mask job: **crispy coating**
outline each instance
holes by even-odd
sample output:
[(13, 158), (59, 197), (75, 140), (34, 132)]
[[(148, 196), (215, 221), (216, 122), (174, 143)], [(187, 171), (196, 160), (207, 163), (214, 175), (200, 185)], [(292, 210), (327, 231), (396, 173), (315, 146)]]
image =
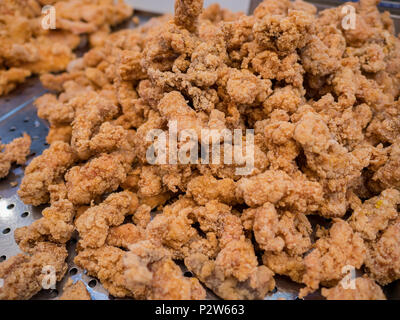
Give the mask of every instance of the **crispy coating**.
[(236, 194), (238, 198), (242, 198), (246, 204), (252, 207), (262, 205), (267, 202), (283, 207), (294, 208), (305, 212), (317, 210), (319, 204), (322, 200), (322, 188), (318, 183), (307, 180), (305, 177), (301, 176), (294, 178), (291, 177), (283, 171), (277, 170), (269, 170), (250, 178), (242, 178), (237, 184)]
[(345, 289), (343, 287), (340, 283), (336, 286), (330, 289), (322, 288), (322, 295), (328, 300), (387, 300), (380, 286), (376, 284), (373, 280), (367, 277), (360, 277), (355, 279), (355, 289), (351, 288)]
[(119, 153), (114, 153), (112, 154), (102, 154), (98, 157), (91, 160), (83, 166), (76, 166), (72, 168), (66, 173), (65, 177), (68, 194), (68, 199), (74, 204), (88, 204), (97, 197), (107, 192), (115, 191), (126, 177), (126, 170), (124, 164), (125, 158)]
[(127, 287), (133, 292), (143, 292), (145, 296), (139, 298), (145, 298), (151, 300), (201, 300), (205, 298), (205, 291), (197, 279), (184, 277), (180, 268), (175, 264), (166, 250), (158, 247), (149, 241), (143, 241), (130, 245), (130, 251), (124, 256), (124, 264), (126, 268), (124, 275)]
[(381, 193), (381, 195), (367, 200), (360, 206), (355, 209), (353, 214), (349, 220), (349, 224), (355, 231), (359, 232), (362, 237), (367, 240), (375, 240), (379, 232), (386, 229), (390, 221), (392, 221), (397, 218), (398, 214), (397, 206), (400, 204), (400, 192), (395, 189), (387, 189)]
[(212, 200), (216, 200), (222, 203), (232, 204), (236, 202), (235, 193), (236, 188), (235, 183), (232, 179), (224, 179), (218, 180), (211, 176), (198, 176), (193, 179), (188, 183), (187, 190), (187, 195), (192, 196), (199, 205), (204, 205), (208, 202)]
[(46, 242), (40, 242), (32, 251), (32, 255), (24, 254), (19, 254), (1, 263), (0, 264), (0, 278), (4, 280), (4, 284), (0, 289), (0, 299), (5, 300), (14, 300), (29, 299), (42, 289), (43, 283), (47, 282), (45, 268), (53, 268), (57, 282), (61, 280), (67, 270), (67, 264), (64, 262), (67, 257), (67, 250), (62, 246)]
[(400, 266), (399, 262), (400, 252), (400, 245), (399, 239), (400, 221), (398, 217), (395, 221), (391, 222), (389, 226), (384, 231), (377, 241), (368, 244), (367, 257), (365, 263), (369, 276), (380, 284), (385, 285), (400, 278)]
[(303, 283), (303, 277), (306, 270), (304, 261), (303, 256), (299, 255), (290, 255), (284, 251), (282, 251), (277, 253), (273, 252), (265, 252), (262, 258), (265, 265), (276, 274), (285, 275), (289, 277), (294, 281), (299, 283)]
[(189, 253), (191, 244), (201, 240), (201, 238), (196, 229), (191, 225), (195, 222), (189, 216), (195, 206), (194, 201), (189, 198), (182, 198), (171, 205), (164, 207), (162, 214), (158, 214), (154, 218), (148, 225), (146, 229), (146, 237), (154, 242), (159, 244), (169, 249), (174, 258), (181, 259)]
[[(151, 220), (151, 212), (153, 208), (147, 204), (143, 203), (136, 210), (132, 218), (133, 222), (139, 227), (145, 229), (150, 222)], [(140, 199), (140, 202), (143, 202), (142, 199)], [(156, 207), (158, 205), (154, 206), (152, 207)]]
[[(6, 16), (6, 37), (0, 32), (0, 80), (5, 69), (10, 73), (10, 82), (0, 81), (0, 92), (25, 76), (24, 70), (38, 72), (57, 65), (68, 71), (55, 75), (45, 74), (40, 77), (45, 87), (53, 91), (36, 100), (38, 115), (50, 123), (49, 149), (28, 167), (20, 192), (21, 198), (29, 204), (51, 203), (45, 217), (16, 235), (22, 250), (31, 252), (39, 240), (64, 244), (74, 226), (80, 234), (76, 263), (98, 279), (113, 296), (143, 299), (204, 299), (203, 284), (220, 297), (228, 299), (262, 299), (274, 286), (274, 274), (286, 276), (307, 286), (300, 293), (301, 298), (323, 286), (327, 298), (384, 298), (378, 285), (385, 285), (399, 278), (398, 262), (399, 148), (400, 43), (388, 14), (378, 11), (375, 0), (365, 0), (349, 4), (355, 8), (356, 28), (347, 30), (342, 26), (343, 6), (319, 11), (312, 5), (301, 1), (264, 0), (250, 17), (242, 13), (232, 13), (215, 5), (203, 10), (201, 0), (176, 0), (175, 16), (167, 15), (153, 19), (140, 27), (110, 33), (109, 27), (131, 12), (119, 1), (53, 1), (62, 12), (57, 21), (61, 29), (56, 33), (30, 28), (30, 19), (40, 12), (34, 1), (19, 7), (14, 23)], [(198, 151), (202, 159), (190, 164), (152, 163), (148, 158), (150, 130), (155, 129), (167, 138), (167, 160), (173, 160), (173, 121), (177, 121), (177, 135), (190, 128), (199, 136)], [(211, 137), (221, 145), (221, 160), (230, 158), (229, 144), (235, 129), (249, 135), (234, 143), (244, 155), (254, 137), (254, 169), (246, 176), (239, 175), (243, 162), (203, 164), (203, 157), (211, 154)], [(356, 280), (359, 291), (349, 292), (337, 286), (343, 275), (342, 268), (349, 265), (369, 275)], [(79, 34), (89, 32), (93, 48), (78, 59), (67, 58)], [(184, 277), (179, 267), (180, 262), (194, 274), (192, 279)], [(76, 216), (73, 223), (63, 215), (69, 205)], [(43, 64), (39, 55), (48, 54), (50, 62)], [(200, 136), (204, 129), (214, 129), (208, 136)], [(178, 151), (184, 151), (185, 143), (177, 143)]]
[(51, 126), (65, 125), (71, 123), (75, 115), (74, 110), (72, 104), (65, 104), (58, 101), (56, 96), (52, 94), (45, 94), (37, 99), (36, 99), (34, 103), (37, 109), (37, 113), (39, 117), (45, 119), (49, 122)]
[(175, 17), (174, 17), (176, 25), (181, 26), (185, 28), (190, 31), (195, 31), (196, 27), (196, 21), (198, 17), (201, 13), (203, 8), (203, 0), (179, 0), (175, 2)]
[(45, 150), (42, 155), (32, 160), (32, 161), (25, 170), (25, 175), (21, 183), (18, 193), (19, 197), (27, 204), (38, 205), (46, 203), (49, 201), (49, 186), (53, 184), (64, 175), (67, 170), (74, 164), (77, 158), (72, 148), (64, 142), (59, 141), (52, 144), (49, 149)]
[(282, 211), (275, 209), (274, 205), (270, 203), (266, 203), (261, 207), (248, 209), (244, 211), (241, 217), (243, 225), (246, 230), (252, 230), (256, 241), (260, 249), (264, 250), (262, 258), (264, 265), (277, 274), (289, 276), (294, 282), (301, 282), (305, 271), (305, 267), (303, 259), (304, 255), (312, 248), (311, 239), (312, 227), (306, 216), (301, 212), (294, 213), (287, 211)]
[(348, 223), (342, 220), (337, 219), (329, 230), (329, 234), (317, 240), (314, 246), (314, 250), (307, 255), (304, 260), (306, 270), (302, 281), (308, 286), (300, 291), (300, 297), (303, 297), (318, 288), (319, 283), (328, 283), (342, 278), (342, 268), (346, 266), (351, 266), (357, 269), (361, 267), (366, 257), (366, 248), (362, 239), (358, 233), (354, 233)]
[(299, 121), (297, 122), (294, 134), (294, 138), (303, 148), (307, 163), (308, 175), (317, 176), (320, 183), (324, 188), (324, 200), (320, 207), (321, 215), (328, 217), (340, 217), (345, 214), (348, 204), (345, 199), (347, 190), (361, 174), (361, 170), (369, 165), (372, 149), (369, 145), (361, 144), (351, 152), (350, 152), (336, 140), (332, 139), (329, 127), (322, 116), (314, 112), (307, 106), (298, 110)]
[[(4, 0), (0, 12), (0, 38), (1, 42), (0, 65), (0, 95), (6, 94), (32, 74), (63, 71), (67, 69), (71, 60), (75, 59), (75, 55), (72, 51), (80, 44), (80, 34), (90, 34), (90, 42), (92, 46), (102, 45), (106, 36), (110, 33), (110, 27), (119, 24), (132, 15), (132, 9), (121, 0), (115, 2), (111, 0), (71, 0), (52, 2), (45, 2), (37, 0), (22, 1)], [(42, 22), (49, 22), (42, 18), (42, 6), (49, 4), (53, 5), (56, 13), (55, 28), (42, 28)]]
[(58, 244), (65, 244), (71, 237), (74, 230), (72, 223), (75, 212), (74, 208), (71, 202), (67, 200), (60, 200), (55, 202), (49, 207), (43, 210), (42, 213), (43, 217), (37, 220), (30, 225), (16, 229), (14, 233), (15, 240), (23, 252), (31, 252), (38, 242), (44, 242), (46, 241)]
[(223, 299), (261, 299), (266, 293), (274, 288), (273, 272), (264, 266), (259, 266), (253, 247), (249, 239), (245, 238), (242, 225), (239, 218), (231, 213), (229, 207), (214, 200), (201, 207), (195, 209), (193, 218), (197, 220), (202, 231), (206, 233), (208, 240), (215, 236), (221, 250), (216, 254), (211, 251), (199, 252), (197, 248), (197, 242), (190, 246), (196, 250), (189, 250), (189, 253), (185, 259), (185, 265), (208, 287)]
[(63, 292), (59, 299), (60, 300), (91, 300), (91, 297), (89, 293), (86, 288), (85, 284), (81, 281), (77, 281), (74, 283), (72, 279), (69, 279), (67, 283), (65, 285), (63, 289)]
[(6, 145), (0, 148), (5, 150), (0, 154), (0, 178), (3, 178), (7, 176), (11, 168), (11, 164), (14, 163), (21, 165), (25, 164), (26, 159), (30, 152), (31, 140), (30, 136), (24, 132), (23, 137), (14, 139), (13, 141)]
[(304, 253), (310, 249), (311, 245), (311, 241), (310, 237), (312, 230), (310, 223), (304, 214), (300, 213), (283, 212), (279, 214), (271, 203), (266, 203), (261, 207), (254, 209), (248, 209), (247, 214), (254, 215), (253, 229), (255, 238), (261, 249), (265, 250), (265, 251), (278, 253), (284, 249), (291, 255), (299, 255)]
[(19, 83), (23, 83), (27, 77), (28, 77), (32, 74), (29, 70), (18, 68), (11, 68), (7, 70), (0, 70), (0, 96), (5, 95), (16, 88)]
[[(188, 256), (185, 260), (186, 265), (207, 287), (211, 289), (219, 296), (224, 299), (232, 300), (245, 299), (263, 299), (267, 292), (273, 290), (275, 286), (275, 282), (273, 278), (273, 272), (264, 266), (260, 266), (253, 269), (248, 278), (244, 281), (240, 281), (234, 277), (230, 276), (225, 276), (221, 266), (217, 266), (215, 261), (209, 259), (204, 254), (199, 253)], [(237, 254), (241, 251), (232, 251)], [(221, 271), (223, 276), (218, 276)]]
[(108, 234), (106, 241), (107, 245), (128, 249), (130, 245), (139, 242), (145, 238), (144, 234), (144, 230), (131, 223), (127, 223), (122, 225), (110, 228)]
[[(107, 133), (110, 129), (104, 122), (110, 119), (118, 113), (118, 108), (112, 101), (103, 98), (99, 96), (95, 96), (87, 102), (83, 108), (78, 108), (76, 111), (75, 117), (72, 123), (72, 130), (71, 145), (76, 151), (78, 155), (81, 159), (88, 159), (91, 154), (91, 149), (96, 152), (96, 147), (102, 150), (98, 146), (99, 143), (108, 143), (112, 144), (112, 141), (101, 141), (101, 140), (105, 134), (108, 139), (108, 135), (112, 136), (115, 132)], [(95, 140), (94, 134), (95, 130), (102, 124), (104, 125), (99, 130), (99, 137)], [(92, 136), (95, 141), (91, 141)]]
[(290, 52), (304, 47), (306, 43), (307, 34), (312, 31), (312, 17), (306, 12), (293, 10), (288, 13), (287, 17), (284, 17), (276, 15), (266, 15), (254, 25), (253, 30), (255, 37), (255, 39), (259, 45), (266, 49), (271, 49), (285, 53), (286, 52)]
[(400, 184), (400, 174), (399, 170), (400, 156), (400, 142), (397, 141), (391, 145), (389, 150), (389, 157), (386, 163), (381, 167), (377, 170), (372, 179), (378, 181), (382, 188), (388, 188), (393, 187), (399, 190)]
[(76, 265), (88, 271), (88, 274), (98, 278), (106, 290), (112, 295), (116, 297), (134, 296), (132, 292), (126, 288), (126, 282), (123, 275), (125, 267), (124, 268), (123, 258), (126, 252), (121, 249), (111, 246), (106, 245), (99, 248), (90, 248), (80, 251), (74, 259)]
[(109, 196), (100, 204), (96, 206), (92, 206), (76, 219), (75, 224), (80, 236), (79, 245), (83, 248), (97, 248), (101, 247), (105, 244), (110, 227), (121, 225), (126, 215), (130, 213), (132, 198), (133, 196), (128, 190), (120, 193), (114, 193)]
[(66, 143), (70, 143), (72, 134), (72, 127), (69, 125), (62, 125), (64, 126), (60, 126), (50, 127), (49, 132), (46, 138), (46, 143), (51, 144), (57, 141), (61, 141)]

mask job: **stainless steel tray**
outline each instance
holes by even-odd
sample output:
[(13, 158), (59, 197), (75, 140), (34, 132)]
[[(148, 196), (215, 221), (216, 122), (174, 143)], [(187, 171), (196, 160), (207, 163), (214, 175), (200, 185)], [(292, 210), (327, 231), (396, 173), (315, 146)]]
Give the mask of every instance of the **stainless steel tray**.
[[(38, 118), (36, 114), (36, 109), (32, 103), (35, 99), (46, 92), (37, 78), (31, 78), (11, 94), (0, 99), (0, 135), (2, 143), (7, 143), (17, 137), (21, 136), (24, 131), (32, 137), (31, 155), (29, 156), (27, 164), (36, 156), (41, 154), (44, 149), (48, 146), (45, 139), (48, 131), (48, 126), (46, 122)], [(14, 229), (31, 224), (35, 220), (41, 218), (41, 212), (44, 207), (35, 207), (24, 204), (19, 198), (17, 194), (18, 186), (22, 180), (24, 166), (13, 166), (7, 178), (0, 180), (0, 261), (7, 259), (14, 255), (21, 253), (14, 239)], [(88, 276), (73, 263), (76, 239), (76, 234), (73, 239), (68, 243), (68, 252), (69, 250), (68, 265), (69, 267), (67, 276), (58, 284), (56, 290), (43, 290), (32, 299), (56, 299), (62, 293), (62, 289), (69, 276), (74, 280), (83, 280), (92, 298), (97, 300), (108, 299), (108, 292), (101, 286), (97, 280)]]
[[(31, 152), (27, 164), (36, 156), (41, 154), (48, 146), (45, 139), (48, 132), (48, 124), (36, 116), (36, 109), (32, 104), (35, 99), (46, 92), (37, 77), (32, 77), (25, 83), (8, 95), (0, 98), (0, 137), (2, 143), (7, 143), (27, 132), (32, 138)], [(4, 179), (0, 180), (0, 262), (5, 260), (21, 252), (14, 240), (14, 229), (31, 224), (35, 220), (40, 218), (43, 207), (34, 207), (26, 205), (20, 200), (17, 194), (18, 187), (22, 179), (24, 166), (13, 165), (9, 175)], [(74, 281), (82, 280), (86, 286), (93, 300), (107, 300), (114, 299), (101, 285), (99, 281), (89, 276), (73, 263), (77, 238), (76, 233), (67, 245), (69, 253), (68, 261), (68, 272), (62, 281), (57, 284), (56, 290), (43, 290), (31, 299), (40, 299), (51, 300), (58, 299), (68, 278), (72, 278)], [(297, 299), (297, 293), (301, 286), (292, 282), (288, 278), (276, 276), (277, 285), (275, 291), (264, 299), (267, 300), (275, 300), (281, 298), (292, 300)], [(398, 281), (384, 288), (385, 293), (389, 299), (400, 299), (400, 286)], [(144, 13), (135, 14), (142, 22), (146, 21), (154, 15)], [(309, 299), (322, 299), (318, 292), (306, 298)], [(213, 293), (208, 292), (207, 299), (218, 299)], [(123, 27), (130, 27), (134, 25), (130, 22)]]
[[(45, 139), (48, 132), (48, 124), (37, 116), (33, 101), (46, 92), (37, 78), (31, 78), (11, 94), (0, 99), (0, 135), (2, 143), (7, 143), (27, 132), (32, 138), (31, 154), (25, 166), (13, 165), (9, 175), (4, 179), (0, 180), (0, 262), (21, 252), (14, 239), (14, 229), (31, 224), (35, 220), (40, 218), (44, 206), (36, 207), (24, 204), (19, 198), (17, 194), (18, 187), (23, 177), (23, 169), (34, 157), (40, 155), (48, 146)], [(83, 280), (93, 300), (106, 300), (113, 299), (97, 280), (86, 275), (84, 271), (72, 263), (75, 256), (75, 246), (77, 239), (76, 233), (67, 245), (69, 253), (68, 261), (68, 273), (61, 282), (57, 284), (57, 290), (43, 290), (31, 299), (57, 299), (62, 292), (63, 287), (70, 276), (74, 281)], [(290, 300), (296, 299), (299, 287), (283, 277), (277, 279), (277, 287), (274, 293), (266, 297), (266, 300), (275, 300), (279, 298), (284, 298)], [(207, 299), (217, 299), (217, 297), (209, 291), (207, 295)], [(185, 267), (181, 266), (184, 272)]]

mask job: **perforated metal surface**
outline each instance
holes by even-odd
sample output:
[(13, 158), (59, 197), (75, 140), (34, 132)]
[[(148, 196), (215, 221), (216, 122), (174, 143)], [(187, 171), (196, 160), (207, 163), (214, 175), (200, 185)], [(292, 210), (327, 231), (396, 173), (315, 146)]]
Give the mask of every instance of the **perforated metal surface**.
[[(32, 160), (34, 156), (40, 155), (47, 146), (45, 139), (48, 132), (48, 126), (46, 122), (38, 118), (36, 114), (36, 109), (32, 104), (35, 99), (46, 92), (37, 78), (31, 78), (24, 84), (7, 96), (0, 99), (0, 137), (2, 143), (7, 143), (27, 132), (32, 138), (31, 154), (26, 165)], [(34, 207), (25, 205), (19, 198), (17, 194), (18, 187), (22, 179), (24, 166), (18, 166), (14, 165), (8, 177), (0, 180), (0, 262), (1, 262), (21, 252), (14, 240), (14, 229), (31, 224), (35, 220), (40, 218), (43, 207)], [(62, 290), (67, 280), (71, 277), (74, 281), (83, 280), (93, 300), (106, 300), (113, 299), (97, 280), (86, 275), (84, 271), (76, 266), (73, 262), (75, 255), (75, 247), (77, 239), (76, 233), (67, 245), (69, 254), (68, 261), (68, 272), (62, 281), (58, 283), (56, 290), (42, 290), (32, 299), (56, 299), (62, 294)], [(284, 277), (276, 277), (277, 286), (274, 292), (264, 299), (269, 300), (274, 300), (281, 298), (292, 300), (296, 299), (300, 285), (296, 284)], [(400, 283), (396, 282), (385, 288), (385, 293), (389, 299), (400, 299)], [(148, 14), (142, 14), (138, 16), (142, 23), (152, 17)], [(208, 291), (207, 298), (213, 300), (218, 298), (212, 293)], [(320, 295), (316, 293), (309, 299), (320, 299)], [(131, 22), (124, 27), (132, 26)], [(181, 266), (185, 273), (185, 268)]]
[[(7, 143), (27, 132), (32, 138), (31, 154), (25, 166), (36, 156), (41, 154), (48, 146), (45, 139), (48, 132), (48, 124), (37, 116), (33, 101), (46, 92), (37, 78), (32, 78), (25, 84), (8, 96), (0, 99), (0, 136), (2, 143)], [(14, 240), (14, 229), (31, 224), (35, 220), (40, 218), (44, 206), (36, 207), (25, 205), (19, 198), (17, 194), (18, 187), (23, 177), (23, 166), (13, 166), (7, 178), (0, 180), (0, 261), (1, 261), (21, 252)], [(61, 282), (57, 284), (57, 290), (43, 290), (32, 299), (57, 299), (62, 293), (62, 288), (70, 276), (74, 281), (83, 280), (93, 300), (107, 300), (112, 298), (96, 279), (88, 276), (72, 262), (75, 255), (75, 246), (77, 239), (76, 233), (73, 238), (68, 244), (68, 273)], [(277, 286), (275, 292), (267, 296), (265, 300), (274, 300), (281, 298), (292, 300), (296, 299), (300, 286), (283, 277), (276, 277)], [(211, 300), (219, 299), (209, 290), (206, 298)], [(181, 267), (183, 272), (187, 271), (182, 263)], [(314, 299), (320, 297), (315, 294)]]
[[(38, 118), (32, 101), (46, 92), (37, 78), (33, 78), (11, 94), (0, 99), (0, 137), (2, 143), (7, 143), (27, 132), (32, 138), (31, 154), (25, 166), (13, 166), (8, 176), (0, 181), (0, 262), (21, 252), (14, 239), (14, 232), (16, 228), (29, 225), (35, 220), (41, 217), (41, 212), (46, 206), (36, 207), (26, 205), (18, 198), (17, 191), (24, 174), (23, 169), (36, 156), (40, 155), (48, 146), (45, 139), (48, 132), (48, 126), (46, 122)], [(68, 272), (62, 281), (58, 283), (56, 290), (43, 290), (32, 299), (57, 299), (62, 293), (62, 289), (70, 276), (74, 281), (83, 280), (93, 300), (104, 300), (113, 299), (97, 280), (87, 275), (72, 262), (75, 255), (75, 246), (77, 239), (76, 233), (67, 246), (69, 254), (68, 261)], [(277, 291), (265, 298), (272, 299), (284, 298), (290, 300), (296, 299), (299, 287), (284, 278), (277, 280)], [(207, 299), (218, 299), (210, 290), (207, 294)], [(183, 272), (188, 271), (181, 265)]]
[[(14, 239), (14, 229), (30, 224), (41, 217), (41, 212), (45, 206), (37, 207), (26, 205), (20, 200), (17, 194), (18, 187), (23, 177), (23, 169), (36, 156), (40, 155), (48, 146), (45, 139), (48, 132), (48, 124), (37, 116), (33, 101), (46, 92), (37, 78), (33, 78), (9, 95), (0, 99), (0, 136), (2, 143), (7, 143), (27, 132), (32, 138), (31, 154), (25, 166), (18, 166), (14, 165), (8, 177), (0, 180), (0, 261), (4, 260), (21, 252)], [(75, 256), (75, 246), (77, 239), (76, 233), (67, 246), (69, 254), (68, 261), (68, 272), (62, 281), (58, 283), (56, 290), (43, 290), (32, 299), (57, 299), (62, 293), (62, 289), (70, 276), (74, 281), (83, 280), (93, 300), (104, 300), (113, 299), (97, 280), (87, 275), (72, 262)], [(267, 296), (265, 300), (274, 300), (281, 298), (292, 300), (296, 299), (300, 286), (283, 277), (276, 277), (277, 286), (274, 293)], [(207, 299), (213, 300), (218, 299), (212, 292), (208, 290)], [(186, 268), (181, 264), (182, 271), (187, 272)], [(314, 298), (318, 298), (317, 294)]]
[[(24, 204), (19, 198), (17, 194), (18, 187), (23, 177), (23, 169), (34, 157), (41, 154), (48, 146), (45, 139), (48, 132), (48, 126), (46, 122), (38, 118), (36, 114), (36, 109), (32, 104), (34, 100), (45, 92), (37, 78), (32, 78), (25, 84), (9, 95), (0, 99), (0, 137), (2, 143), (7, 143), (20, 136), (25, 132), (31, 136), (32, 140), (31, 153), (25, 166), (18, 166), (14, 165), (8, 177), (0, 180), (0, 261), (3, 261), (21, 252), (18, 247), (14, 239), (14, 232), (16, 228), (22, 227), (30, 224), (35, 220), (41, 217), (41, 212), (44, 207), (34, 207)], [(69, 276), (75, 281), (81, 280), (85, 283), (92, 298), (98, 300), (109, 299), (107, 291), (100, 285), (98, 281), (88, 276), (79, 268), (73, 263), (75, 252), (76, 235), (68, 244), (69, 257), (68, 258), (68, 273), (65, 278), (61, 282), (57, 284), (57, 290), (43, 290), (32, 299), (56, 299), (62, 293), (62, 289)]]

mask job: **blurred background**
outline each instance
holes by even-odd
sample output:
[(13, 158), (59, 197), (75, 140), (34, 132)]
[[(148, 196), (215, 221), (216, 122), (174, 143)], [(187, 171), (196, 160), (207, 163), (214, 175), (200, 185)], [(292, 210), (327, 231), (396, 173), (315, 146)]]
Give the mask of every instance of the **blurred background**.
[[(128, 3), (132, 5), (135, 9), (137, 11), (147, 12), (155, 14), (169, 13), (173, 13), (175, 0), (124, 0)], [(242, 11), (242, 12), (251, 13), (262, 0), (204, 0), (205, 7), (213, 3), (219, 3), (223, 7), (235, 12)], [(381, 1), (379, 5), (380, 10), (385, 11), (390, 11), (395, 24), (396, 30), (400, 32), (400, 0), (394, 0), (390, 1)], [(319, 9), (324, 9), (341, 5), (346, 2), (356, 2), (359, 0), (304, 0), (307, 2), (313, 3)]]
[[(157, 13), (162, 13), (173, 12), (174, 4), (174, 0), (125, 0), (129, 3), (137, 10), (150, 12)], [(241, 11), (248, 12), (256, 7), (258, 3), (263, 2), (260, 0), (204, 0), (205, 6), (209, 5), (216, 2), (220, 3), (222, 7), (228, 8), (233, 11)], [(307, 0), (305, 1), (313, 3), (322, 8), (328, 7), (337, 6), (349, 1), (356, 2), (358, 0), (350, 0), (346, 1), (342, 0)], [(389, 10), (400, 14), (400, 0), (393, 0), (391, 1), (381, 1), (379, 6), (384, 10)]]

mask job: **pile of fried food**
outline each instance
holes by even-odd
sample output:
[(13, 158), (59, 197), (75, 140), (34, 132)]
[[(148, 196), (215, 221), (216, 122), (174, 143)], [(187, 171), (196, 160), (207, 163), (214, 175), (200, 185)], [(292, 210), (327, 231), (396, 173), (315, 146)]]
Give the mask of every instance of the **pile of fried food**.
[[(389, 13), (379, 13), (376, 0), (362, 0), (358, 3), (348, 3), (356, 9), (356, 28), (347, 30), (342, 29), (342, 6), (317, 13), (315, 7), (302, 1), (264, 0), (251, 16), (230, 12), (215, 5), (203, 9), (203, 0), (176, 0), (174, 16), (157, 17), (138, 29), (119, 31), (104, 37), (102, 46), (97, 46), (68, 65), (68, 71), (59, 75), (46, 74), (41, 77), (43, 85), (57, 93), (43, 95), (35, 102), (39, 116), (50, 123), (49, 148), (27, 166), (18, 194), (25, 203), (37, 206), (50, 203), (39, 220), (14, 232), (22, 253), (0, 264), (0, 277), (5, 279), (0, 294), (1, 299), (30, 298), (41, 289), (42, 266), (53, 265), (59, 281), (66, 272), (66, 245), (75, 230), (79, 233), (75, 263), (101, 282), (112, 296), (140, 299), (205, 299), (207, 287), (222, 299), (262, 299), (275, 288), (275, 275), (286, 276), (303, 286), (298, 297), (305, 297), (319, 289), (327, 299), (385, 299), (382, 287), (400, 278), (400, 100), (400, 40), (396, 37)], [(146, 151), (150, 144), (145, 138), (150, 129), (168, 130), (168, 121), (178, 121), (178, 130), (211, 128), (215, 130), (255, 129), (255, 168), (249, 176), (237, 176), (235, 164), (150, 165), (146, 160)], [(88, 298), (84, 285), (69, 283), (63, 298)], [(353, 288), (347, 288), (340, 283), (348, 265), (360, 271)], [(194, 277), (185, 277), (181, 268), (182, 262)]]
[[(106, 35), (110, 33), (111, 27), (120, 23), (132, 15), (132, 9), (121, 0), (116, 1), (112, 0), (2, 0), (0, 6), (0, 96), (6, 94), (12, 90), (20, 83), (33, 74), (39, 74), (50, 72), (64, 71), (71, 60), (76, 59), (73, 51), (81, 42), (81, 35), (85, 34), (89, 35), (90, 46), (101, 46)], [(50, 11), (43, 12), (48, 14), (48, 21), (42, 12), (43, 5), (52, 5), (55, 13), (55, 30), (51, 29), (44, 22), (50, 21)]]

